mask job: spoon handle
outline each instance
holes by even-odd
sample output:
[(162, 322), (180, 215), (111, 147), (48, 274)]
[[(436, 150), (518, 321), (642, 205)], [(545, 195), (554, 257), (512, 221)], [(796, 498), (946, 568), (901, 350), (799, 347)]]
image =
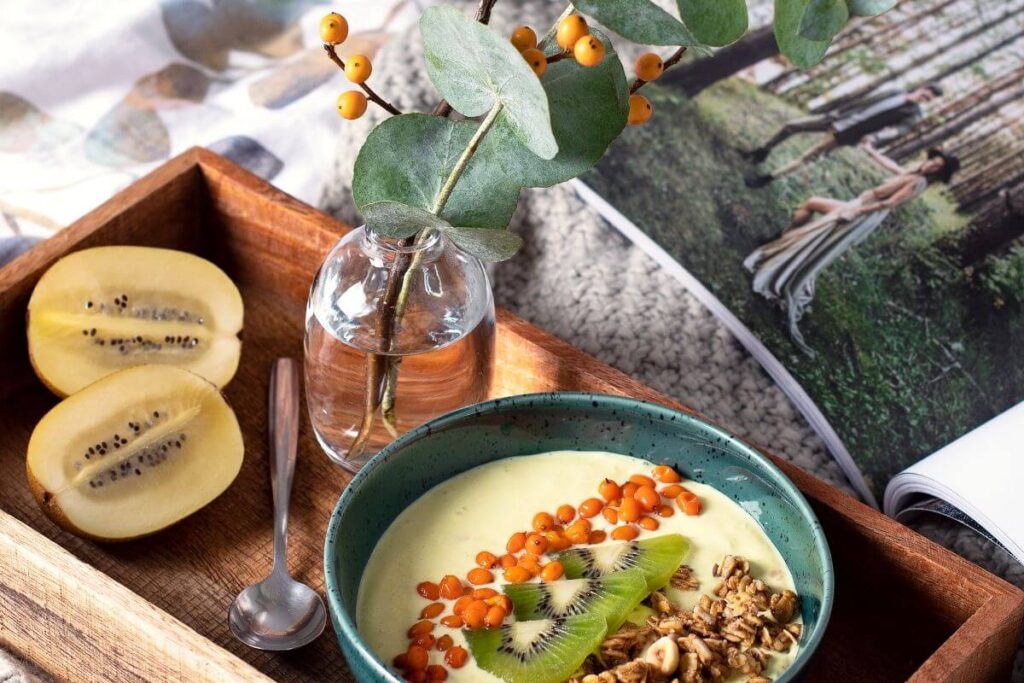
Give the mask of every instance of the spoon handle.
[(277, 358), (272, 367), (269, 394), (269, 438), (271, 451), (270, 464), (271, 481), (274, 505), (274, 571), (287, 571), (286, 550), (289, 502), (295, 468), (299, 419), (298, 369), (295, 360), (290, 358)]

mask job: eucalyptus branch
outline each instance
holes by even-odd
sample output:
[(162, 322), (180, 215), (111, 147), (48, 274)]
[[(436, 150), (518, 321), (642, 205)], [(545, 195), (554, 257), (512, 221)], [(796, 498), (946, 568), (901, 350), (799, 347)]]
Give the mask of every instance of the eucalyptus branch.
[[(364, 82), (358, 84), (366, 94), (368, 99), (381, 107), (393, 115), (400, 115), (402, 112), (390, 103), (382, 98), (369, 86)], [(345, 66), (343, 61), (338, 55), (334, 45), (326, 43), (323, 46), (329, 58), (344, 72)]]
[[(678, 63), (682, 59), (688, 48), (687, 46), (680, 46), (668, 59), (663, 62), (663, 69), (662, 73)], [(635, 78), (629, 89), (629, 93), (632, 94), (636, 92), (644, 85), (648, 82), (639, 78)]]

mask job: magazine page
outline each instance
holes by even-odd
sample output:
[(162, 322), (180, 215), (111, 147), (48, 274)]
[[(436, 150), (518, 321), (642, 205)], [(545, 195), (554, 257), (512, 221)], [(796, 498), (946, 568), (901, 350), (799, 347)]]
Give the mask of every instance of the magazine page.
[(583, 194), (622, 230), (677, 271), (725, 321), (791, 395), (868, 500), (879, 499), (892, 476), (1024, 400), (1024, 66), (1024, 2), (930, 0), (901, 4), (881, 17), (860, 20), (835, 42), (822, 64), (806, 72), (791, 69), (778, 54), (770, 32), (753, 30), (741, 41), (709, 57), (684, 64), (643, 88), (655, 112), (670, 111), (626, 132), (594, 170), (583, 177)]

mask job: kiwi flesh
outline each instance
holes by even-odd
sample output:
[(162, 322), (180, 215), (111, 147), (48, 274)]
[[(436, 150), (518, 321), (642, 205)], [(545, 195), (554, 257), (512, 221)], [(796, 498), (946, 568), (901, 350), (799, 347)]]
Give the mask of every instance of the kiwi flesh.
[(168, 526), (197, 511), (221, 494), (237, 476), (243, 460), (243, 442), (237, 418), (214, 384), (186, 370), (164, 365), (143, 365), (113, 373), (62, 401), (44, 416), (30, 436), (27, 458), (27, 473), (30, 487), (43, 511), (56, 522), (73, 533), (98, 540), (118, 541), (148, 535)]
[(581, 614), (573, 617), (512, 622), (498, 628), (463, 631), (477, 665), (508, 683), (560, 683), (569, 678), (601, 643), (607, 631), (605, 619), (597, 614)]
[(223, 388), (236, 373), (240, 355), (243, 308), (240, 292), (223, 271), (209, 261), (185, 252), (156, 248), (121, 246), (94, 248), (72, 253), (53, 264), (36, 284), (28, 305), (28, 344), (31, 363), (41, 381), (56, 394), (64, 397), (115, 371), (142, 364), (168, 364), (188, 369)]
[(568, 617), (579, 614), (598, 614), (606, 619), (608, 633), (614, 633), (623, 624), (627, 616), (648, 594), (645, 577), (640, 569), (634, 568), (597, 577), (542, 583), (507, 584), (503, 589), (512, 601), (514, 616), (519, 620)]
[(558, 557), (565, 570), (565, 577), (569, 579), (586, 578), (595, 578), (636, 567), (642, 571), (646, 580), (648, 593), (664, 587), (682, 563), (689, 548), (688, 541), (680, 534), (666, 534), (641, 540), (576, 548), (561, 552)]

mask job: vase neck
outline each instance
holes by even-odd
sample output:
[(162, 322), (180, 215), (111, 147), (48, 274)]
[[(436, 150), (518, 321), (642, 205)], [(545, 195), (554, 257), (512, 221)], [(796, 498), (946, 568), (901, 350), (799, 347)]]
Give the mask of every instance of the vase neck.
[(439, 253), (443, 247), (443, 241), (440, 233), (436, 230), (425, 228), (420, 230), (417, 234), (404, 239), (399, 239), (383, 236), (368, 227), (364, 227), (363, 236), (363, 245), (367, 252), (381, 255), (414, 254), (421, 253), (425, 257)]

